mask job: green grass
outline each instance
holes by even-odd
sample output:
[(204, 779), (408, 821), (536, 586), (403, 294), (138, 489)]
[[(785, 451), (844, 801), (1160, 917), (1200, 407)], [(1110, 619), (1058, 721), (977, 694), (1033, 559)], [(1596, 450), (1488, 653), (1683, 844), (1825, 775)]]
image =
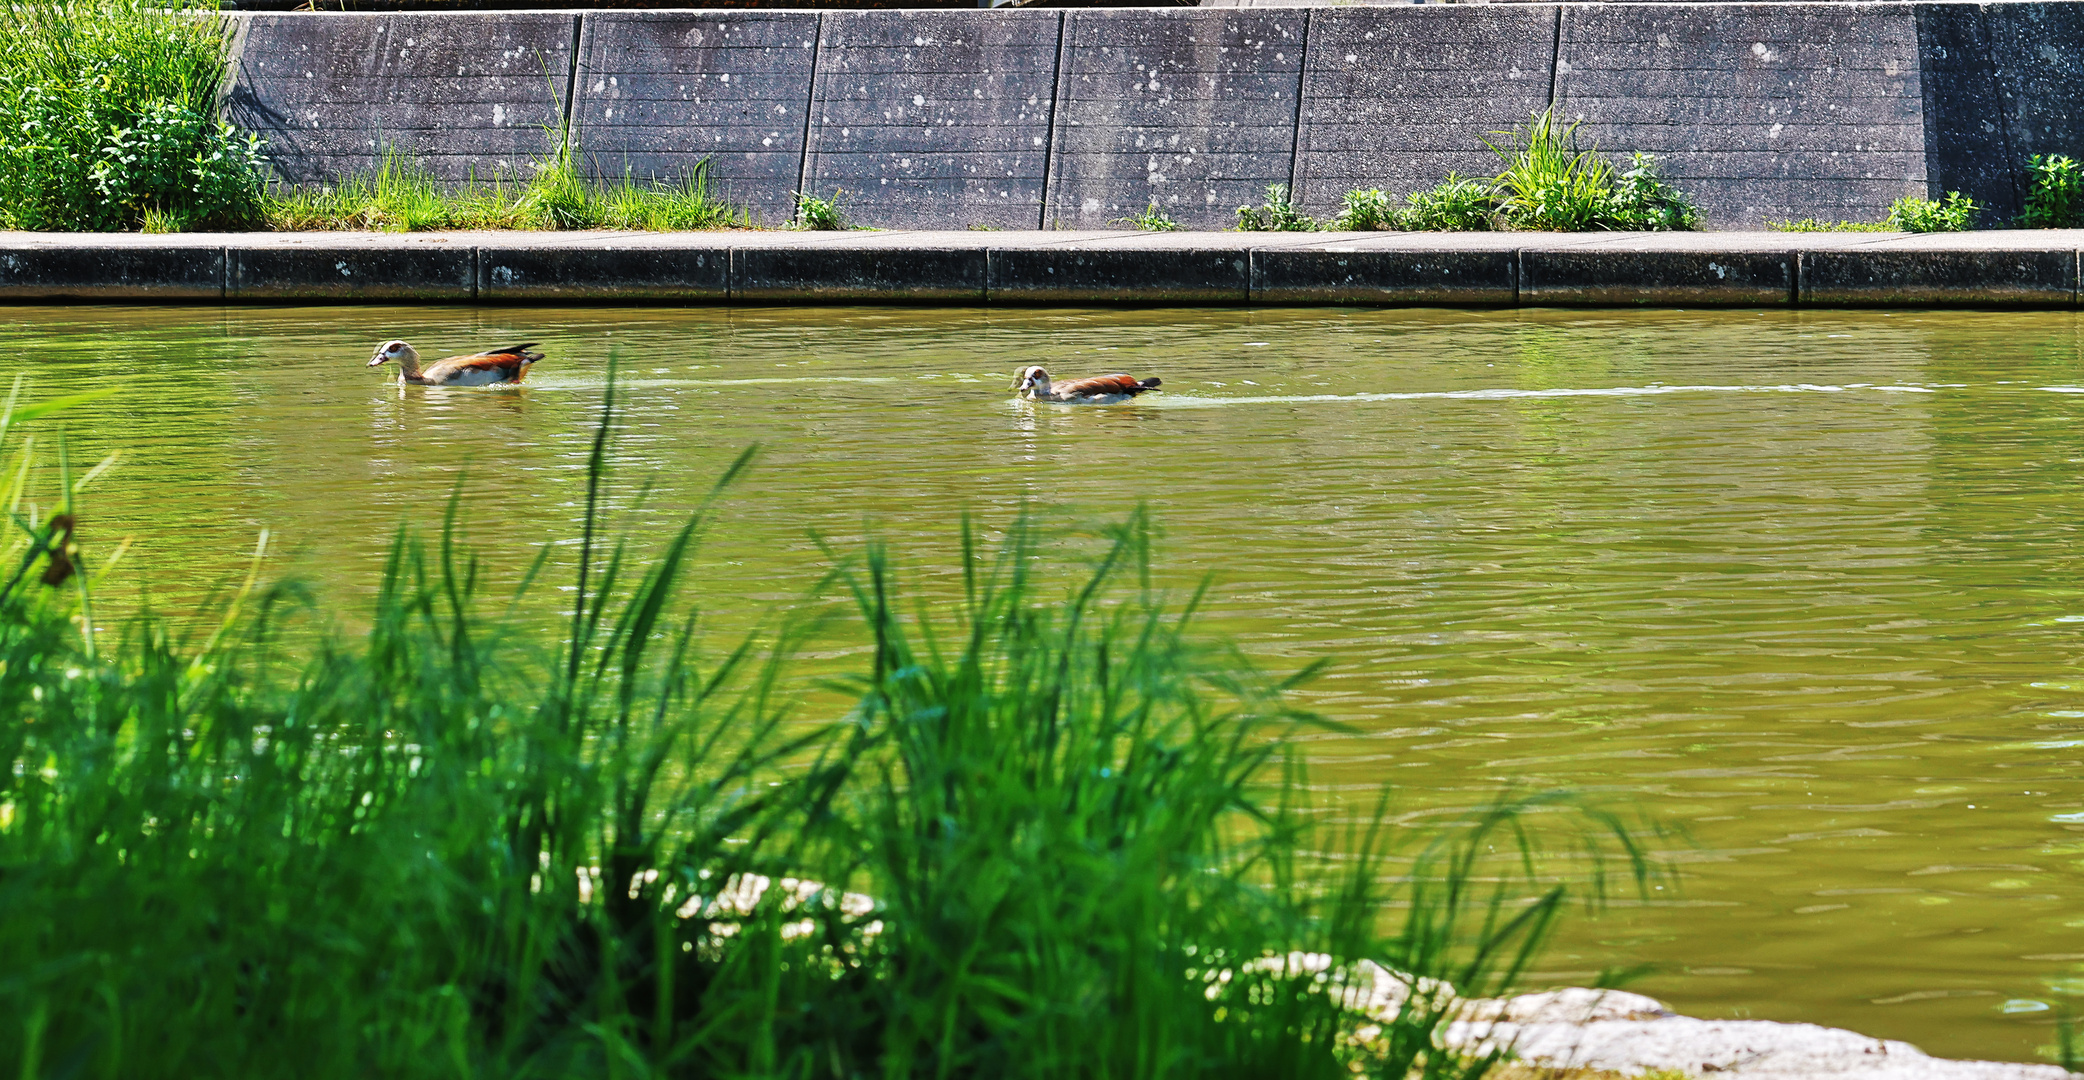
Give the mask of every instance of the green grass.
[(268, 196), (265, 212), (269, 226), (282, 230), (367, 230), (403, 232), (456, 229), (624, 229), (661, 231), (751, 227), (748, 211), (713, 198), (708, 189), (706, 160), (679, 182), (639, 183), (628, 177), (596, 183), (583, 177), (569, 149), (541, 161), (524, 179), (490, 178), (457, 185), (440, 183), (408, 157), (389, 153), (375, 172), (323, 186), (278, 190)]
[(1894, 231), (1888, 223), (1866, 223), (1846, 221), (1833, 221), (1811, 218), (1765, 222), (1766, 227), (1771, 231), (1803, 233), (1844, 232), (1879, 232)]
[[(707, 519), (751, 458), (743, 456), (656, 556), (640, 561), (599, 510), (615, 391), (611, 372), (577, 549), (548, 545), (520, 581), (494, 585), (456, 539), (455, 512), (432, 542), (400, 532), (363, 634), (339, 632), (295, 584), (239, 588), (199, 630), (143, 615), (118, 633), (96, 632), (89, 607), (111, 551), (70, 514), (85, 480), (18, 437), (26, 409), (0, 418), (0, 455), (14, 517), (0, 584), (0, 1040), (0, 1065), (24, 1077), (1281, 1077), (1416, 1076), (1473, 1080), (1492, 1064), (1437, 1048), (1446, 1002), (1415, 993), (1392, 1016), (1363, 1016), (1350, 994), (1371, 961), (1480, 995), (1504, 990), (1525, 970), (1563, 908), (1564, 892), (1519, 857), (1567, 800), (1508, 799), (1434, 832), (1326, 826), (1287, 734), (1324, 726), (1286, 700), (1311, 671), (1272, 678), (1192, 621), (1199, 595), (1173, 601), (1150, 587), (1148, 522), (1134, 514), (1045, 580), (1040, 530), (1017, 522), (992, 551), (965, 525), (960, 598), (944, 610), (907, 601), (895, 559), (879, 548), (834, 557), (839, 622), (866, 648), (840, 715), (804, 715), (784, 688), (810, 622), (786, 619), (745, 641), (707, 648), (687, 571)], [(547, 581), (570, 606), (560, 632), (517, 618), (517, 599)], [(1616, 819), (1563, 832), (1627, 862), (1645, 866)]]
[(1402, 214), (1391, 195), (1379, 189), (1352, 189), (1343, 195), (1340, 212), (1327, 227), (1339, 231), (1392, 231), (1402, 228)]
[(1591, 148), (1580, 147), (1577, 132), (1583, 121), (1564, 123), (1546, 109), (1510, 132), (1493, 132), (1499, 141), (1486, 143), (1500, 159), (1502, 170), (1492, 183), (1498, 194), (1498, 215), (1510, 228), (1553, 231), (1624, 230), (1690, 230), (1698, 227), (1698, 215), (1688, 200), (1662, 180), (1652, 155), (1634, 152), (1627, 169), (1618, 169)]
[(1579, 122), (1563, 124), (1549, 110), (1536, 114), (1526, 127), (1492, 134), (1500, 139), (1496, 144), (1485, 140), (1503, 166), (1495, 182), (1500, 194), (1499, 206), (1502, 216), (1515, 227), (1535, 230), (1582, 231), (1595, 227), (1606, 210), (1613, 184), (1614, 167), (1593, 150), (1580, 148), (1575, 137)]
[(1465, 178), (1452, 173), (1435, 188), (1408, 195), (1401, 217), (1405, 227), (1413, 231), (1485, 231), (1495, 227), (1497, 208), (1494, 181)]
[(1145, 231), (1169, 232), (1179, 230), (1181, 226), (1153, 201), (1145, 209), (1137, 214), (1111, 220), (1107, 224)]
[(266, 172), (257, 141), (217, 120), (217, 93), (226, 69), (226, 25), (212, 4), (158, 6), (139, 0), (3, 0), (0, 9), (9, 31), (0, 35), (0, 129), (10, 133), (0, 144), (0, 228), (114, 232), (151, 224), (161, 229), (247, 226), (257, 221)]

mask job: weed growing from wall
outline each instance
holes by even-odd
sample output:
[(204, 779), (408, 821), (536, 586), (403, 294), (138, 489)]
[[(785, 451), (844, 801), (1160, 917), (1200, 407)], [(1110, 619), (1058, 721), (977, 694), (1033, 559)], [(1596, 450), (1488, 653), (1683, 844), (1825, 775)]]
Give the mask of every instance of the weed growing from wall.
[(2017, 223), (2020, 228), (2072, 228), (2084, 223), (2084, 165), (2065, 155), (2036, 155), (2030, 157), (2027, 164), (2028, 190)]
[(1148, 231), (1166, 232), (1179, 230), (1181, 226), (1153, 200), (1144, 210), (1134, 215), (1110, 220), (1109, 224), (1122, 227)]
[(1341, 210), (1327, 228), (1340, 231), (1384, 231), (1404, 229), (1403, 216), (1392, 196), (1378, 188), (1350, 190), (1343, 196)]
[(1267, 187), (1262, 207), (1241, 206), (1237, 208), (1237, 230), (1242, 231), (1313, 231), (1320, 227), (1319, 223), (1299, 210), (1292, 202), (1288, 185), (1272, 184)]
[[(1654, 156), (1636, 151), (1622, 169), (1577, 142), (1579, 122), (1563, 123), (1545, 110), (1511, 132), (1492, 132), (1497, 141), (1485, 141), (1502, 163), (1495, 178), (1469, 178), (1451, 174), (1435, 188), (1410, 194), (1400, 208), (1379, 188), (1348, 191), (1341, 211), (1330, 227), (1350, 230), (1473, 231), (1497, 228), (1555, 231), (1620, 230), (1665, 231), (1698, 229), (1700, 216), (1690, 200), (1663, 179)], [(1240, 209), (1241, 229), (1247, 213)]]
[(143, 0), (7, 0), (0, 7), (9, 31), (0, 37), (0, 162), (0, 227), (84, 231), (242, 227), (257, 221), (267, 172), (258, 140), (216, 119), (217, 91), (226, 70), (226, 26), (213, 7), (151, 6)]
[(830, 198), (822, 198), (803, 192), (795, 192), (796, 204), (793, 227), (804, 230), (823, 231), (843, 230), (849, 227), (839, 206), (839, 197), (844, 194), (843, 189), (836, 189)]
[(1654, 231), (1690, 231), (1698, 228), (1698, 211), (1685, 197), (1664, 182), (1653, 155), (1634, 151), (1628, 168), (1621, 171), (1612, 188), (1608, 208), (1602, 222), (1608, 228)]
[(1434, 188), (1408, 195), (1402, 218), (1406, 228), (1415, 231), (1486, 231), (1494, 228), (1498, 208), (1494, 181), (1465, 178), (1451, 173), (1445, 180)]
[(1512, 227), (1535, 230), (1580, 231), (1596, 227), (1611, 201), (1614, 167), (1592, 150), (1578, 147), (1575, 133), (1582, 122), (1560, 123), (1550, 110), (1536, 114), (1527, 126), (1508, 132), (1492, 132), (1500, 141), (1484, 140), (1503, 165), (1495, 182), (1500, 193), (1500, 213)]
[(1912, 196), (1901, 197), (1892, 204), (1887, 221), (1889, 228), (1916, 233), (1954, 232), (1970, 230), (1982, 208), (1958, 192), (1949, 192), (1942, 200), (1933, 200)]

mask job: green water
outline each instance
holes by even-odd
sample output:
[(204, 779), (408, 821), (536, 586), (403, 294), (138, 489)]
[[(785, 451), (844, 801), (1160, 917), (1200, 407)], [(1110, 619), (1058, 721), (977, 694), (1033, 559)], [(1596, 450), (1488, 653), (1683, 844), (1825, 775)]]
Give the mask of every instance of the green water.
[[(1181, 586), (1214, 574), (1210, 621), (1278, 668), (1330, 657), (1307, 702), (1358, 730), (1312, 741), (1320, 779), (1361, 806), (1388, 781), (1407, 820), (1481, 800), (1504, 784), (1626, 794), (1690, 832), (1680, 885), (1569, 929), (1546, 975), (1574, 981), (1611, 964), (1658, 965), (1637, 987), (1693, 1015), (1808, 1020), (1916, 1042), (1935, 1054), (2029, 1059), (2052, 1038), (2051, 1013), (2017, 1011), (2084, 982), (2084, 487), (2084, 333), (2067, 314), (1064, 311), (73, 308), (0, 308), (0, 349), (42, 394), (111, 385), (122, 391), (71, 417), (76, 458), (122, 451), (81, 519), (89, 544), (132, 536), (131, 568), (174, 611), (241, 574), (260, 529), (271, 530), (274, 569), (310, 576), (347, 613), (401, 520), (432, 522), (460, 477), (469, 537), (499, 570), (523, 566), (539, 544), (573, 538), (588, 440), (611, 348), (624, 355), (630, 383), (612, 500), (652, 535), (672, 523), (746, 444), (765, 448), (756, 473), (727, 502), (698, 574), (720, 626), (741, 625), (795, 602), (827, 560), (812, 535), (848, 550), (869, 534), (895, 541), (930, 592), (944, 586), (960, 508), (991, 526), (1030, 503), (1071, 536), (1147, 501), (1162, 526), (1162, 577)], [(535, 338), (550, 354), (524, 391), (401, 388), (362, 366), (375, 342), (397, 335), (432, 355)], [(1033, 362), (1060, 376), (1116, 371), (1163, 376), (1166, 389), (1130, 405), (1083, 409), (1012, 404), (1006, 377)]]

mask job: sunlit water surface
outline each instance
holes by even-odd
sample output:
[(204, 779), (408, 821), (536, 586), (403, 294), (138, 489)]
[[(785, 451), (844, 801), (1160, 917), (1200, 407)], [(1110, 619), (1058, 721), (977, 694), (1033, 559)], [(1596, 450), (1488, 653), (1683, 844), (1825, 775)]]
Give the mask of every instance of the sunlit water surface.
[[(696, 576), (724, 628), (794, 605), (829, 561), (815, 537), (850, 552), (871, 534), (894, 542), (926, 592), (947, 595), (959, 512), (998, 527), (1024, 502), (1072, 537), (1147, 502), (1161, 527), (1159, 576), (1181, 588), (1214, 575), (1209, 622), (1279, 669), (1330, 657), (1306, 702), (1357, 730), (1313, 741), (1318, 780), (1362, 805), (1387, 781), (1406, 815), (1478, 802), (1504, 785), (1621, 792), (1690, 831), (1680, 885), (1569, 928), (1545, 975), (1568, 981), (1614, 965), (1657, 965), (1636, 987), (1694, 1015), (1815, 1021), (1913, 1041), (1938, 1054), (2033, 1059), (2084, 960), (2084, 548), (2084, 355), (2079, 320), (2063, 314), (1657, 312), (753, 310), (72, 307), (0, 309), (0, 345), (40, 395), (113, 385), (121, 391), (69, 416), (75, 462), (122, 451), (82, 515), (90, 544), (132, 536), (131, 569), (174, 611), (241, 576), (259, 530), (272, 531), (275, 571), (303, 574), (351, 621), (399, 522), (433, 523), (459, 481), (469, 540), (508, 581), (542, 543), (571, 540), (609, 353), (623, 357), (628, 390), (610, 500), (644, 536), (660, 536), (749, 443), (764, 448), (756, 471), (727, 499)], [(435, 355), (532, 338), (550, 355), (523, 391), (403, 389), (362, 365), (372, 344), (396, 335)], [(1165, 391), (1116, 408), (1030, 407), (1009, 402), (1007, 374), (1032, 362), (1065, 376), (1119, 370), (1164, 377)]]

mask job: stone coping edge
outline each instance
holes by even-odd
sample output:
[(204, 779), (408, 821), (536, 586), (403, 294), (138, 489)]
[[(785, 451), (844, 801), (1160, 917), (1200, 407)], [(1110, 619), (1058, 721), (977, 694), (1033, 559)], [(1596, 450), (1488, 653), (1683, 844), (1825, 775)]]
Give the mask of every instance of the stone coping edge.
[(429, 302), (820, 303), (1172, 305), (2003, 307), (2072, 308), (2078, 306), (2083, 229), (1952, 234), (1615, 233), (1539, 234), (1003, 232), (673, 233), (506, 233), (0, 234), (0, 302)]

